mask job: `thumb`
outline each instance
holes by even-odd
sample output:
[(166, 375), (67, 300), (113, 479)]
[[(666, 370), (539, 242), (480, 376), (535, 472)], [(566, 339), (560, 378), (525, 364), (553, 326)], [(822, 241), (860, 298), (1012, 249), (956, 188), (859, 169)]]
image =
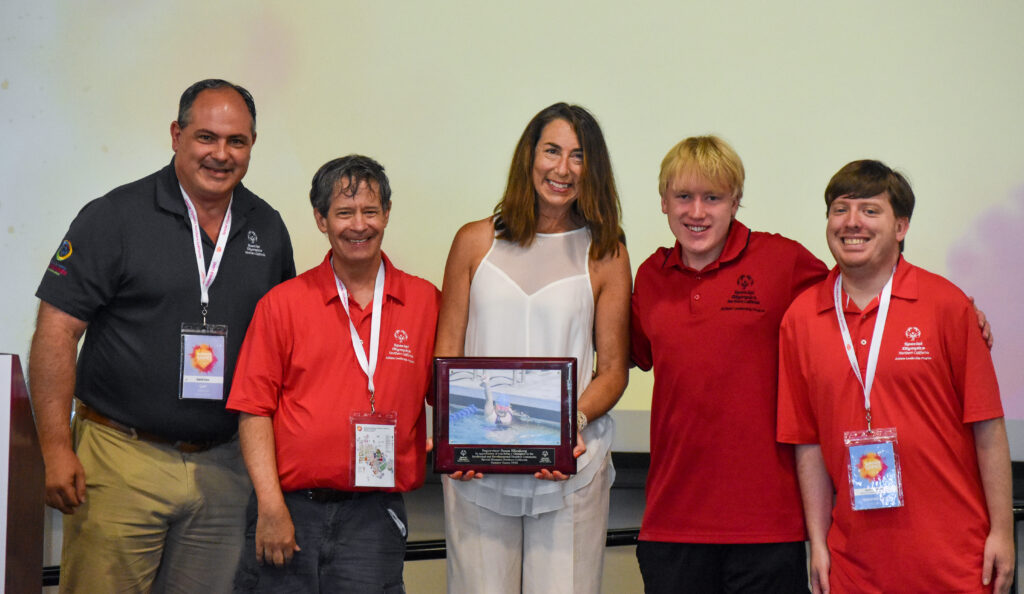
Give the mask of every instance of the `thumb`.
[(84, 472), (78, 472), (74, 474), (75, 485), (75, 489), (78, 499), (79, 504), (85, 502), (86, 496), (86, 482)]

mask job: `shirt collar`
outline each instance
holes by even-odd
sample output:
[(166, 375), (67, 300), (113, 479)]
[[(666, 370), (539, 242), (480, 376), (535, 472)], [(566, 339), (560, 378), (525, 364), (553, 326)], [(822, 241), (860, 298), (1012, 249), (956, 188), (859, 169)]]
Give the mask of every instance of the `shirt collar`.
[[(730, 262), (739, 258), (749, 244), (751, 230), (739, 221), (734, 219), (731, 223), (724, 247), (718, 259), (699, 272), (707, 272), (719, 268), (722, 264)], [(684, 264), (682, 257), (682, 246), (677, 240), (673, 248), (667, 256), (662, 268), (674, 267), (681, 270), (698, 272)]]
[[(157, 173), (157, 182), (156, 203), (162, 209), (177, 214), (188, 220), (187, 210), (182, 197), (185, 191), (177, 177), (174, 167), (174, 159), (172, 156), (171, 162)], [(233, 198), (231, 210), (233, 221), (231, 238), (240, 232), (247, 219), (247, 213), (255, 208), (257, 203), (252, 194), (239, 182), (233, 190)]]
[[(333, 299), (339, 299), (333, 268), (331, 266), (331, 251), (328, 250), (321, 264), (315, 269), (316, 283), (320, 290), (324, 304), (328, 303)], [(400, 277), (401, 273), (390, 261), (383, 251), (381, 255), (385, 266), (385, 281), (384, 290), (385, 298), (395, 301), (401, 304), (405, 304), (405, 286)]]
[[(902, 253), (899, 257), (893, 279), (892, 297), (910, 301), (917, 300), (919, 295), (917, 268), (905, 260)], [(840, 270), (837, 264), (829, 273), (826, 279), (819, 285), (816, 305), (819, 313), (834, 309), (834, 285)], [(878, 301), (874, 301), (865, 311), (876, 308)]]

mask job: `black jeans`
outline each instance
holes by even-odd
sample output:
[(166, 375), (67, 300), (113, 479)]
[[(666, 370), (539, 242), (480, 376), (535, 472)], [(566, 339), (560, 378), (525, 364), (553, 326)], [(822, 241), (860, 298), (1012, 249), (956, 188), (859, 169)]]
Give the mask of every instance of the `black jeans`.
[(257, 517), (257, 501), (254, 493), (250, 498), (247, 510), (246, 540), (235, 583), (235, 592), (383, 593), (396, 594), (405, 592), (402, 574), (407, 532), (407, 516), (401, 493), (368, 492), (348, 501), (332, 502), (311, 501), (303, 491), (283, 494), (295, 528), (296, 543), (300, 547), (289, 564), (279, 568), (269, 564), (258, 565), (255, 554), (255, 536)]

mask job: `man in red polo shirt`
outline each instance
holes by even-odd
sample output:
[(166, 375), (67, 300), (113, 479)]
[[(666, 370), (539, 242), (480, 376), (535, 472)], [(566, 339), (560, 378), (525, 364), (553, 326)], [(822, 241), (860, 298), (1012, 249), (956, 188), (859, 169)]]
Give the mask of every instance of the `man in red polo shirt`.
[(828, 268), (800, 244), (776, 234), (752, 231), (735, 218), (743, 192), (744, 170), (739, 157), (727, 143), (713, 135), (685, 139), (668, 152), (662, 164), (660, 178), (661, 205), (677, 241), (673, 247), (659, 249), (638, 268), (632, 301), (631, 356), (637, 367), (655, 372), (651, 416), (651, 463), (637, 555), (647, 593), (752, 591), (789, 593), (807, 590), (805, 535), (792, 447), (775, 442), (775, 424), (779, 322), (795, 296), (825, 277)]
[(428, 387), (440, 292), (430, 283), (396, 269), (380, 248), (390, 213), (390, 187), (382, 166), (370, 158), (353, 155), (328, 162), (314, 175), (310, 196), (318, 228), (327, 235), (331, 248), (321, 264), (271, 291), (258, 304), (241, 352), (227, 407), (241, 413), (239, 430), (242, 450), (255, 489), (248, 508), (246, 544), (235, 587), (244, 591), (400, 592), (407, 527), (402, 493), (423, 485), (425, 468), (425, 397)]
[(988, 350), (969, 299), (949, 281), (909, 264), (901, 255), (915, 199), (904, 177), (876, 160), (850, 162), (833, 177), (825, 191), (828, 245), (838, 264), (825, 281), (795, 300), (781, 326), (778, 441), (796, 445), (797, 468), (811, 544), (811, 581), (814, 592), (966, 592), (1009, 591), (1014, 567), (1009, 450), (996, 378)]

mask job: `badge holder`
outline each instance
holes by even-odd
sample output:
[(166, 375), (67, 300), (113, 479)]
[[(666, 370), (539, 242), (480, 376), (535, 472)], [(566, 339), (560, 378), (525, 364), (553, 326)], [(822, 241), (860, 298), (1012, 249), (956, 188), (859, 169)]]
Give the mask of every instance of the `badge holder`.
[(854, 511), (902, 507), (904, 504), (896, 427), (862, 431), (849, 431), (844, 433), (844, 440), (848, 453), (848, 468), (851, 506)]
[(181, 327), (181, 346), (179, 388), (179, 399), (224, 400), (224, 372), (226, 360), (225, 344), (228, 330), (226, 325), (189, 324), (184, 322)]
[(397, 412), (387, 413), (354, 413), (350, 415), (350, 429), (353, 435), (351, 457), (353, 461), (350, 479), (355, 487), (393, 488), (395, 484), (395, 439), (397, 420)]

